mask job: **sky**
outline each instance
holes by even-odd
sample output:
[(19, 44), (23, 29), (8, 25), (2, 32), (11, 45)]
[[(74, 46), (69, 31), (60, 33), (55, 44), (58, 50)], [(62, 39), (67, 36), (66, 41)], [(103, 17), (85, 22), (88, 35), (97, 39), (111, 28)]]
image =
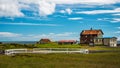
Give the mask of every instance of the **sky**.
[(83, 30), (89, 30), (90, 28), (97, 29), (101, 29), (104, 33), (104, 37), (117, 37), (119, 41), (120, 39), (120, 0), (0, 0), (0, 41), (37, 41), (41, 39), (42, 38), (48, 38), (54, 41), (63, 40), (77, 40), (79, 41), (80, 36), (80, 32)]

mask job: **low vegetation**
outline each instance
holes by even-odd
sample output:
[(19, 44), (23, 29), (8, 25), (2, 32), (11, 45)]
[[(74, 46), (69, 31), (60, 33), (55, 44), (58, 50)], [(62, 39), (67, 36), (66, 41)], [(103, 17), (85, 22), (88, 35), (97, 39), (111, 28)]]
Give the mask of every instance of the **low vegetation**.
[(5, 49), (9, 49), (20, 48), (36, 48), (34, 44), (18, 44), (14, 43), (11, 43), (7, 44), (0, 44), (0, 49), (3, 49), (1, 50)]
[(11, 57), (11, 56), (0, 55), (0, 68), (119, 68), (120, 66), (120, 53), (118, 52), (114, 53), (110, 52), (112, 53), (102, 53), (86, 54), (21, 54), (14, 56)]
[(4, 50), (2, 49), (8, 49), (21, 48), (79, 48), (93, 50), (119, 50), (120, 52), (120, 48), (119, 47), (115, 47), (101, 46), (103, 45), (99, 46), (96, 46), (92, 47), (94, 46), (84, 45), (75, 44), (71, 45), (59, 45), (56, 43), (42, 44), (18, 44), (13, 43), (9, 44), (0, 44), (0, 49)]
[(15, 44), (11, 43), (13, 44), (0, 44), (0, 49), (4, 49), (21, 48), (82, 48), (92, 50), (116, 50), (119, 52), (110, 52), (100, 53), (84, 54), (17, 54), (14, 56), (12, 56), (0, 55), (0, 68), (119, 68), (120, 66), (120, 49), (119, 47), (115, 48), (104, 46), (97, 46), (91, 47), (87, 45), (59, 45), (55, 43), (45, 44), (33, 44), (35, 45), (30, 44), (26, 45), (27, 44)]

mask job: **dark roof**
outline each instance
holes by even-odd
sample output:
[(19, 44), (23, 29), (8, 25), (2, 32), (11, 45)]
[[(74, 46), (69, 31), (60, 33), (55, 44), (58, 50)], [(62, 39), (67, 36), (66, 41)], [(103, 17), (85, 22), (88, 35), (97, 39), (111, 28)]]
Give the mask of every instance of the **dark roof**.
[(92, 34), (93, 35), (94, 34), (99, 34), (100, 33), (105, 34), (101, 31), (103, 30), (83, 30), (81, 33), (81, 35), (87, 35)]
[(39, 41), (50, 42), (50, 39), (44, 38), (43, 38)]

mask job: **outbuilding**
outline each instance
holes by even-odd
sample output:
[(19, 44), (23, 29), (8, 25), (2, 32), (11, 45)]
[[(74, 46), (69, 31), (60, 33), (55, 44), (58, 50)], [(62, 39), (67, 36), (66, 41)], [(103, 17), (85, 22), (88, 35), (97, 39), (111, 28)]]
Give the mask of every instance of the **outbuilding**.
[(73, 45), (71, 44), (76, 44), (77, 41), (73, 40), (61, 40), (57, 42), (59, 43), (58, 44), (62, 45), (63, 44), (68, 44)]

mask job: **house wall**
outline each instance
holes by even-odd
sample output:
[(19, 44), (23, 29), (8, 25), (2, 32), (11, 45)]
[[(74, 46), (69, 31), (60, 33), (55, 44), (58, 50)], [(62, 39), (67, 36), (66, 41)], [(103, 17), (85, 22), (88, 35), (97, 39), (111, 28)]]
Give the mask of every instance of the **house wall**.
[(102, 34), (98, 34), (97, 37), (98, 38), (103, 38), (103, 35)]
[(117, 45), (117, 39), (116, 38), (112, 38), (111, 40), (110, 38), (110, 46), (112, 47), (116, 47)]
[(106, 40), (104, 37), (103, 41), (103, 45), (109, 46), (110, 44), (110, 39), (106, 38)]
[(103, 43), (103, 38), (95, 38), (94, 40), (94, 44), (97, 45), (102, 45)]
[(81, 35), (80, 40), (81, 45), (82, 44), (86, 44), (93, 43), (94, 42), (94, 38), (98, 37), (96, 36), (98, 35)]

